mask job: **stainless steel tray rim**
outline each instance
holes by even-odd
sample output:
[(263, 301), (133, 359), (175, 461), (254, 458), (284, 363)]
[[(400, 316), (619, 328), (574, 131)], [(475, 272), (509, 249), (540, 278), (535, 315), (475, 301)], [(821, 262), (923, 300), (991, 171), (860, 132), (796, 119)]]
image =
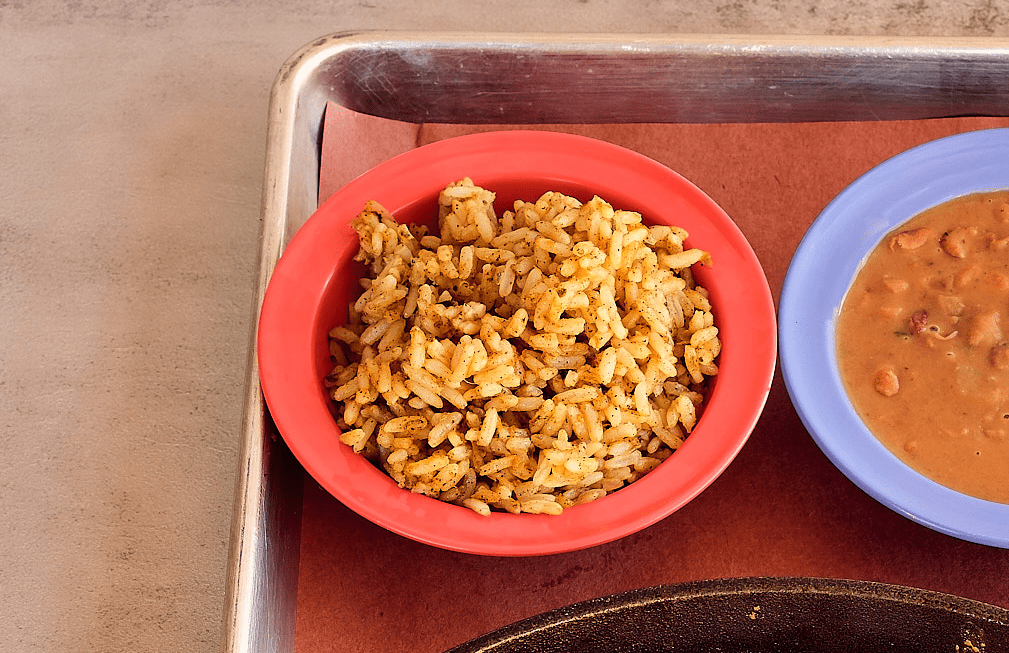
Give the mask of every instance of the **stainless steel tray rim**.
[[(278, 530), (280, 522), (300, 529), (299, 506), (288, 505), (275, 483), (298, 470), (270, 427), (259, 387), (254, 335), (265, 287), (288, 237), (317, 207), (320, 138), (325, 107), (330, 100), (363, 112), (400, 111), (398, 118), (415, 122), (556, 123), (603, 122), (729, 122), (916, 119), (962, 115), (1009, 115), (1009, 41), (985, 38), (881, 38), (877, 37), (707, 34), (670, 35), (359, 31), (323, 35), (294, 52), (280, 67), (270, 93), (266, 161), (262, 199), (262, 234), (249, 351), (247, 383), (227, 580), (223, 648), (227, 652), (293, 651), (298, 549), (297, 532)], [(634, 108), (616, 101), (594, 105), (586, 112), (532, 111), (550, 90), (549, 84), (574, 64), (591, 84), (612, 82), (620, 89), (638, 89)], [(517, 56), (536, 61), (538, 70), (524, 86), (509, 83), (507, 76), (495, 77), (473, 61), (514, 61)], [(374, 72), (409, 74), (402, 86), (371, 83)], [(622, 56), (645, 68), (632, 76), (611, 61)], [(424, 68), (463, 58), (468, 65), (451, 67), (452, 75)], [(477, 93), (470, 100), (467, 84), (498, 93)], [(286, 482), (300, 488), (300, 475)], [(353, 86), (358, 78), (369, 81), (367, 86)], [(407, 102), (396, 93), (412, 93)]]

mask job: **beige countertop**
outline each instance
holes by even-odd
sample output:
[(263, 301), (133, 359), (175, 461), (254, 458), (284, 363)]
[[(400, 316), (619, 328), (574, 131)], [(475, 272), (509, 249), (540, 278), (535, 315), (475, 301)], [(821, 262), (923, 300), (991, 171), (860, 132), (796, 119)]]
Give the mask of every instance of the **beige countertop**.
[(269, 90), (279, 67), (299, 46), (330, 32), (371, 29), (658, 33), (976, 36), (1004, 39), (1009, 33), (1009, 6), (992, 0), (950, 4), (932, 0), (779, 0), (762, 4), (751, 0), (517, 0), (513, 2), (294, 0), (240, 3), (229, 0), (127, 0), (107, 9), (102, 3), (0, 0), (0, 319), (0, 420), (5, 448), (0, 476), (0, 651), (217, 651), (220, 645), (227, 559), (256, 262)]

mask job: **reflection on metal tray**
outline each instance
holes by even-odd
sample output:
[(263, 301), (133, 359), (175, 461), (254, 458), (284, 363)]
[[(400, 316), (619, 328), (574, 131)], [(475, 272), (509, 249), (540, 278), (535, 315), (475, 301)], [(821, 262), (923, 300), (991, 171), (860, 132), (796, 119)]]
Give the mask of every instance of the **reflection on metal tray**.
[[(323, 114), (328, 101), (359, 111), (404, 121), (485, 124), (493, 123), (772, 122), (917, 119), (969, 115), (1009, 115), (1009, 89), (999, 82), (1009, 77), (1009, 47), (983, 39), (914, 40), (810, 37), (474, 34), (426, 34), (372, 32), (327, 35), (297, 51), (280, 69), (271, 94), (262, 211), (263, 221), (253, 325), (271, 272), (287, 239), (316, 209)], [(255, 358), (254, 340), (250, 339), (245, 407), (229, 566), (223, 649), (229, 652), (293, 651), (299, 546), (302, 471), (274, 430), (262, 401)]]
[(880, 583), (810, 578), (740, 578), (697, 582), (641, 589), (587, 601), (522, 620), (452, 649), (449, 653), (610, 653), (614, 651), (753, 653), (763, 651), (778, 653), (846, 653), (850, 651), (985, 652), (1009, 651), (1009, 610), (940, 593)]

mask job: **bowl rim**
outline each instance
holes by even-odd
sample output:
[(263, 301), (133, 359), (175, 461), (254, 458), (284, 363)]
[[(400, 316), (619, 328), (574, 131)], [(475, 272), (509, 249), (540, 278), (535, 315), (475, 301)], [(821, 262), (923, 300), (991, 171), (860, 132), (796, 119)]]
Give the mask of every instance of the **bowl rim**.
[[(727, 650), (781, 649), (781, 640), (801, 636), (816, 640), (830, 633), (832, 646), (820, 650), (860, 649), (870, 641), (880, 649), (897, 643), (914, 646), (911, 642), (889, 642), (871, 639), (881, 634), (896, 636), (892, 622), (909, 624), (909, 630), (923, 626), (922, 621), (927, 614), (929, 627), (952, 631), (952, 637), (969, 636), (971, 631), (963, 632), (964, 621), (982, 621), (994, 626), (1009, 627), (1009, 610), (996, 605), (934, 590), (875, 581), (837, 578), (790, 576), (753, 576), (704, 579), (638, 588), (578, 601), (518, 620), (451, 648), (447, 653), (506, 653), (510, 650), (562, 651), (573, 638), (596, 642), (595, 650), (613, 649), (612, 642), (597, 642), (599, 633), (616, 625), (624, 636), (631, 632), (648, 635), (648, 640), (667, 644), (672, 633), (683, 633), (683, 649), (697, 650), (689, 645), (703, 641), (709, 650), (717, 644), (733, 644), (740, 647), (745, 636), (750, 647)], [(739, 619), (739, 615), (754, 614), (754, 606), (765, 608), (758, 619)], [(721, 623), (723, 628), (709, 628), (711, 622)], [(840, 622), (849, 628), (832, 631)], [(764, 646), (754, 646), (759, 640)]]
[(990, 546), (1009, 548), (1009, 504), (987, 501), (952, 490), (913, 470), (882, 445), (862, 422), (847, 400), (834, 354), (836, 317), (847, 291), (867, 256), (887, 233), (924, 210), (969, 193), (1009, 189), (1009, 127), (965, 132), (929, 141), (891, 157), (855, 180), (829, 203), (813, 223), (795, 250), (783, 283), (779, 304), (779, 348), (782, 377), (799, 417), (821, 450), (845, 476), (883, 505), (920, 524), (953, 537)]
[[(740, 230), (718, 205), (693, 184), (665, 166), (641, 154), (606, 141), (568, 133), (522, 129), (484, 132), (454, 137), (428, 144), (387, 160), (347, 184), (326, 201), (293, 236), (274, 269), (264, 297), (257, 337), (257, 353), (262, 390), (271, 416), (295, 457), (319, 484), (353, 511), (394, 533), (441, 548), (475, 554), (509, 556), (550, 554), (590, 547), (628, 535), (665, 517), (701, 493), (730, 464), (753, 430), (768, 395), (776, 363), (777, 334), (772, 297), (760, 263)], [(691, 437), (671, 458), (639, 480), (599, 500), (567, 509), (560, 516), (496, 513), (483, 518), (470, 510), (402, 490), (393, 480), (340, 442), (320, 380), (312, 378), (311, 362), (317, 345), (310, 332), (320, 299), (337, 275), (325, 245), (352, 234), (356, 252), (356, 236), (348, 225), (367, 200), (376, 199), (394, 214), (416, 203), (417, 188), (434, 195), (447, 184), (467, 176), (493, 192), (495, 185), (532, 176), (546, 191), (560, 185), (590, 187), (617, 208), (638, 208), (618, 205), (632, 183), (669, 211), (692, 211), (689, 240), (712, 252), (714, 271), (698, 271), (698, 279), (708, 279), (713, 304), (735, 307), (715, 316), (732, 346), (722, 348), (721, 371), (708, 402), (714, 409), (704, 411)], [(716, 408), (731, 401), (737, 402), (731, 411)], [(492, 163), (495, 172), (482, 173)], [(380, 180), (396, 179), (394, 186)]]

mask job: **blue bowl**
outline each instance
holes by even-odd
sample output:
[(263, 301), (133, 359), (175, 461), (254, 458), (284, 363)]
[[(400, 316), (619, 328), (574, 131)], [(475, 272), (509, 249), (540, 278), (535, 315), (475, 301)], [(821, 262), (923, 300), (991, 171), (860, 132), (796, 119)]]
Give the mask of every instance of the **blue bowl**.
[(965, 133), (932, 141), (895, 156), (860, 177), (830, 203), (811, 226), (795, 252), (783, 284), (779, 307), (779, 346), (782, 375), (798, 415), (822, 451), (843, 474), (876, 500), (917, 523), (959, 539), (1009, 549), (1009, 505), (975, 498), (947, 488), (914, 471), (883, 446), (865, 426), (849, 402), (842, 383), (835, 354), (835, 322), (844, 297), (866, 257), (889, 231), (928, 208), (970, 193), (1009, 189), (1009, 129), (992, 129)]

